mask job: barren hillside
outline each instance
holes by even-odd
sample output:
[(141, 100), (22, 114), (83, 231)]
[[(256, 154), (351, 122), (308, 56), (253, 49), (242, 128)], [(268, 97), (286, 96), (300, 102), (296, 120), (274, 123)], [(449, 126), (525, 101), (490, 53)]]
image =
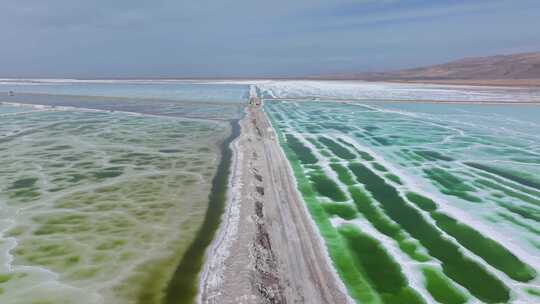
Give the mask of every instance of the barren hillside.
[(421, 81), (455, 83), (465, 82), (480, 83), (510, 83), (521, 84), (536, 83), (540, 78), (540, 52), (526, 53), (507, 55), (500, 55), (485, 57), (466, 58), (443, 64), (417, 68), (394, 71), (375, 73), (363, 73), (334, 75), (329, 78), (336, 79), (388, 80), (407, 81)]

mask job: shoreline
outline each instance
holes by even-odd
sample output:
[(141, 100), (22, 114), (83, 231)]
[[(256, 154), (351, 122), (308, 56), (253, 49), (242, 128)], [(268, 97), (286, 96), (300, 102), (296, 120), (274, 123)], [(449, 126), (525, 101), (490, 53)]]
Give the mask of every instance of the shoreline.
[(521, 88), (528, 88), (535, 89), (540, 87), (540, 79), (533, 78), (529, 79), (413, 79), (371, 78), (373, 79), (365, 78), (350, 78), (346, 77), (342, 78), (320, 77), (308, 77), (306, 78), (295, 78), (273, 79), (271, 80), (281, 80), (285, 81), (289, 80), (293, 81), (297, 80), (316, 81), (347, 82), (370, 83), (389, 83), (412, 84), (437, 85), (473, 86), (488, 87), (498, 87)]
[[(214, 288), (219, 285), (222, 275), (219, 267), (224, 261), (228, 255), (231, 244), (231, 239), (236, 234), (239, 217), (239, 211), (238, 207), (239, 201), (238, 195), (235, 195), (239, 189), (242, 182), (240, 176), (238, 176), (238, 167), (243, 159), (243, 154), (238, 145), (239, 140), (242, 133), (242, 119), (239, 120), (240, 133), (230, 145), (232, 156), (227, 189), (227, 197), (225, 202), (224, 211), (221, 217), (221, 222), (217, 232), (205, 255), (205, 261), (200, 276), (198, 286), (198, 291), (195, 303), (202, 303), (202, 296), (208, 288), (207, 284), (211, 284)], [(244, 110), (244, 115), (248, 114)]]
[[(408, 100), (386, 99), (365, 99), (343, 98), (337, 98), (315, 97), (321, 101), (331, 101), (345, 103), (375, 103), (379, 102), (392, 103), (404, 103), (427, 104), (459, 104), (490, 105), (531, 105), (536, 106), (540, 105), (540, 101), (481, 101), (437, 100)], [(313, 101), (313, 97), (291, 97), (281, 98), (276, 97), (272, 98), (267, 98), (268, 100), (291, 101)]]
[(224, 212), (231, 170), (230, 165), (233, 155), (230, 145), (240, 134), (239, 119), (231, 120), (231, 133), (220, 145), (222, 150), (221, 159), (218, 167), (217, 172), (212, 181), (212, 189), (209, 196), (209, 201), (208, 208), (203, 223), (193, 241), (179, 262), (170, 280), (166, 287), (163, 303), (174, 304), (192, 303), (197, 296), (198, 292), (198, 284), (201, 270), (204, 269), (207, 248), (212, 244), (214, 237), (220, 228), (222, 216)]
[[(302, 193), (300, 192), (298, 182), (295, 176), (293, 168), (281, 146), (277, 137), (276, 131), (274, 130), (274, 134), (278, 143), (282, 157), (286, 160), (286, 164), (289, 175), (293, 182), (296, 195), (302, 202), (303, 211), (306, 216), (306, 220), (310, 223), (310, 228), (315, 232), (313, 236), (320, 247), (323, 253), (326, 266), (330, 267), (335, 280), (336, 280), (336, 284), (339, 289), (339, 291), (346, 295), (346, 299), (347, 303), (352, 304), (356, 303), (349, 293), (347, 287), (340, 277), (339, 273), (334, 265), (327, 246), (326, 245), (326, 241), (323, 236), (319, 231), (319, 227), (312, 216), (307, 205), (304, 201)], [(269, 123), (273, 128), (271, 120), (266, 112), (263, 113)]]
[(404, 83), (435, 84), (482, 86), (503, 86), (536, 87), (540, 87), (540, 78), (493, 79), (467, 79), (463, 78), (441, 79), (401, 78), (372, 78), (366, 77), (362, 78), (354, 77), (308, 76), (299, 76), (297, 77), (215, 77), (159, 78), (129, 78), (73, 79), (33, 78), (0, 78), (0, 84), (19, 84), (23, 83), (38, 84), (53, 84), (76, 83), (115, 84), (119, 83), (138, 84), (157, 84), (161, 83), (168, 84), (189, 84), (222, 83), (245, 83), (249, 84), (254, 81), (295, 81), (299, 80), (314, 81), (341, 81), (364, 82), (381, 82)]
[(385, 82), (398, 83), (427, 84), (455, 85), (462, 86), (475, 86), (498, 87), (511, 87), (532, 88), (536, 88), (540, 87), (540, 79), (474, 79), (448, 79), (434, 80), (436, 79), (428, 80), (430, 79), (424, 80), (392, 80), (390, 79)]
[(345, 286), (340, 279), (327, 252), (325, 244), (299, 192), (289, 163), (283, 152), (268, 118), (260, 106), (247, 106), (246, 115), (240, 122), (241, 134), (232, 145), (234, 154), (230, 178), (229, 193), (219, 231), (207, 253), (207, 259), (199, 283), (198, 303), (210, 304), (235, 303), (352, 303)]

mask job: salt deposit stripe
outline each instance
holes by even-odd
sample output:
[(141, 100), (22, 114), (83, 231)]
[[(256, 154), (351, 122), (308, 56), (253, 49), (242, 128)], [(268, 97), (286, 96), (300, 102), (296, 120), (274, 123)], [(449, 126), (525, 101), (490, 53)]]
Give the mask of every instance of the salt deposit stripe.
[[(503, 283), (476, 263), (461, 254), (457, 246), (451, 242), (442, 237), (438, 231), (421, 216), (419, 212), (409, 206), (392, 186), (388, 185), (385, 181), (363, 165), (358, 163), (348, 166), (358, 179), (382, 205), (388, 215), (404, 228), (407, 232), (420, 241), (430, 254), (443, 262), (443, 268), (446, 274), (461, 285), (468, 289), (474, 295), (484, 301), (491, 303), (504, 302), (510, 300), (509, 290)], [(490, 285), (490, 289), (485, 287)], [(495, 289), (491, 288), (496, 285)]]

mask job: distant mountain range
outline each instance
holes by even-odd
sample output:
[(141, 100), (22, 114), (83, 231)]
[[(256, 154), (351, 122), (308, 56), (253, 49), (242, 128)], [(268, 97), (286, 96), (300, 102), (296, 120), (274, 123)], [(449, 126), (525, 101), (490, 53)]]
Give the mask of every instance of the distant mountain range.
[(481, 81), (494, 83), (501, 82), (515, 81), (515, 83), (525, 83), (529, 80), (540, 80), (540, 52), (533, 53), (524, 53), (508, 55), (500, 55), (485, 57), (466, 58), (442, 64), (424, 67), (385, 72), (373, 73), (341, 74), (318, 77), (314, 78), (339, 79), (354, 79), (376, 81), (388, 81), (435, 82), (456, 83), (477, 82)]

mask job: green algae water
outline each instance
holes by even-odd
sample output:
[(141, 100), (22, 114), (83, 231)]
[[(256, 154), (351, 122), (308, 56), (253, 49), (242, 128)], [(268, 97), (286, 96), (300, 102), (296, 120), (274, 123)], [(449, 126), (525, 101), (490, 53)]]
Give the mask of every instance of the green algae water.
[[(224, 210), (228, 185), (232, 155), (232, 151), (230, 147), (231, 142), (240, 135), (240, 131), (239, 120), (231, 121), (232, 130), (231, 134), (221, 145), (222, 156), (218, 168), (217, 172), (212, 182), (212, 189), (209, 198), (209, 206), (203, 224), (192, 243), (182, 258), (170, 282), (168, 283), (166, 299), (164, 303), (171, 304), (177, 304), (192, 303), (198, 291), (198, 278), (204, 262), (204, 257), (206, 250), (210, 244), (219, 226), (221, 216)], [(138, 301), (142, 303), (145, 301)]]
[(294, 101), (276, 99), (266, 100), (265, 107), (295, 174), (301, 194), (326, 243), (332, 261), (352, 297), (359, 303), (441, 303), (446, 304), (474, 302), (489, 303), (535, 303), (540, 300), (535, 292), (540, 282), (538, 271), (540, 267), (539, 255), (538, 188), (540, 141), (540, 106), (362, 102), (342, 102), (302, 100), (296, 96)]
[[(195, 294), (205, 250), (212, 239), (222, 212), (231, 155), (228, 145), (238, 133), (237, 121), (240, 117), (247, 88), (243, 86), (212, 87), (180, 84), (174, 87), (167, 83), (163, 99), (153, 98), (163, 87), (140, 88), (135, 85), (115, 87), (94, 85), (77, 85), (77, 92), (89, 95), (69, 95), (74, 87), (45, 86), (40, 89), (52, 91), (22, 93), (20, 86), (15, 97), (2, 97), (0, 105), (0, 251), (0, 303), (89, 303), (191, 303)], [(173, 96), (174, 89), (185, 93)]]

